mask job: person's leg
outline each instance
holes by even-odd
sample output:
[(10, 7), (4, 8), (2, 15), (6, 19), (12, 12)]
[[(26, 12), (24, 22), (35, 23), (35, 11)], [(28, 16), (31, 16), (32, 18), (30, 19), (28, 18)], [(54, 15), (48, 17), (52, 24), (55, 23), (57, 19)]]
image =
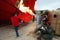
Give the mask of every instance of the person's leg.
[(19, 38), (18, 27), (15, 27), (16, 34), (17, 38), (18, 36)]
[(41, 24), (41, 16), (39, 15), (35, 15), (37, 16), (36, 19), (37, 25)]

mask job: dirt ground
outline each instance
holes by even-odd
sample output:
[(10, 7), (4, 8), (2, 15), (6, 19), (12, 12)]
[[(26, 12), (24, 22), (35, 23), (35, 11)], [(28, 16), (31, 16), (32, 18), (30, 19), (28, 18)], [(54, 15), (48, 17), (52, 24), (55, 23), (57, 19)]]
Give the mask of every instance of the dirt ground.
[[(29, 32), (34, 30), (36, 26), (36, 22), (30, 22), (28, 25), (24, 26), (19, 26), (19, 34), (20, 36), (18, 38), (16, 37), (14, 27), (12, 27), (11, 25), (3, 26), (5, 27), (0, 27), (0, 40), (36, 40), (36, 37), (34, 37), (30, 34), (29, 33)], [(60, 37), (54, 37), (53, 40), (60, 40)], [(29, 34), (29, 35), (28, 36), (28, 34)]]

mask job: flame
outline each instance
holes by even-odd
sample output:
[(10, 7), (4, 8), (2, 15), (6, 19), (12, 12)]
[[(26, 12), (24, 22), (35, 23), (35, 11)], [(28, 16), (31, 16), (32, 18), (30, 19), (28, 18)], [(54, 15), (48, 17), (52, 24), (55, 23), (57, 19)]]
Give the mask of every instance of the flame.
[(19, 9), (21, 12), (28, 13), (32, 15), (34, 15), (34, 14), (30, 8), (25, 6), (24, 7), (23, 0), (21, 0), (20, 3), (20, 5)]

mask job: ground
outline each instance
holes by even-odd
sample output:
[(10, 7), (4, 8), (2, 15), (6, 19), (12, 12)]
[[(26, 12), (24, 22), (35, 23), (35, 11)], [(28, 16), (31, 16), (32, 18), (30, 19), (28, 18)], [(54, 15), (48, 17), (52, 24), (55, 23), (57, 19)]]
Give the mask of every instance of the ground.
[[(36, 27), (36, 22), (30, 22), (28, 25), (25, 26), (19, 26), (19, 34), (21, 35), (17, 38), (15, 34), (14, 27), (11, 26), (11, 25), (7, 25), (8, 26), (0, 27), (0, 40), (36, 40), (36, 37), (34, 37), (28, 33), (30, 33), (30, 31), (33, 31), (35, 28)], [(54, 37), (53, 40), (60, 40), (60, 37)], [(28, 34), (29, 34), (29, 35)]]

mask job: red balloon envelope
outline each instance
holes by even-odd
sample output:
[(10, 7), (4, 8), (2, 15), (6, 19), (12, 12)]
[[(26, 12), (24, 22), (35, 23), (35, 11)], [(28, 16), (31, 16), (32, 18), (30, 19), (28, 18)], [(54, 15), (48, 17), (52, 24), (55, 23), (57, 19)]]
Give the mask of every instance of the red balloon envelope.
[[(10, 21), (11, 19), (12, 14), (16, 12), (16, 7), (15, 8), (16, 2), (16, 0), (0, 0), (0, 22), (2, 22), (6, 20), (6, 21)], [(27, 13), (26, 14), (22, 13), (24, 14), (19, 14), (21, 16), (19, 16), (21, 20), (26, 21), (24, 22), (29, 22), (32, 18), (32, 16), (31, 15)], [(32, 11), (34, 11), (34, 8), (35, 0), (25, 0), (24, 2), (25, 6), (29, 6)], [(20, 10), (17, 9), (17, 10), (18, 11)], [(19, 13), (21, 12), (19, 12), (17, 12)]]
[[(19, 19), (24, 20), (22, 21), (29, 23), (27, 22), (31, 21), (32, 17), (32, 15), (28, 13), (20, 13), (18, 16)], [(24, 3), (25, 7), (29, 7), (30, 9), (30, 11), (31, 9), (33, 13), (34, 12), (34, 8), (35, 2), (36, 0), (31, 1), (33, 0), (25, 0)]]
[(23, 21), (27, 23), (30, 21), (31, 21), (32, 17), (33, 16), (27, 13), (25, 14), (26, 13), (22, 13), (18, 15), (18, 18)]
[(16, 0), (0, 0), (0, 22), (2, 22), (6, 20), (6, 21), (10, 21), (10, 19), (12, 15), (12, 14), (16, 12), (16, 7), (15, 6)]

